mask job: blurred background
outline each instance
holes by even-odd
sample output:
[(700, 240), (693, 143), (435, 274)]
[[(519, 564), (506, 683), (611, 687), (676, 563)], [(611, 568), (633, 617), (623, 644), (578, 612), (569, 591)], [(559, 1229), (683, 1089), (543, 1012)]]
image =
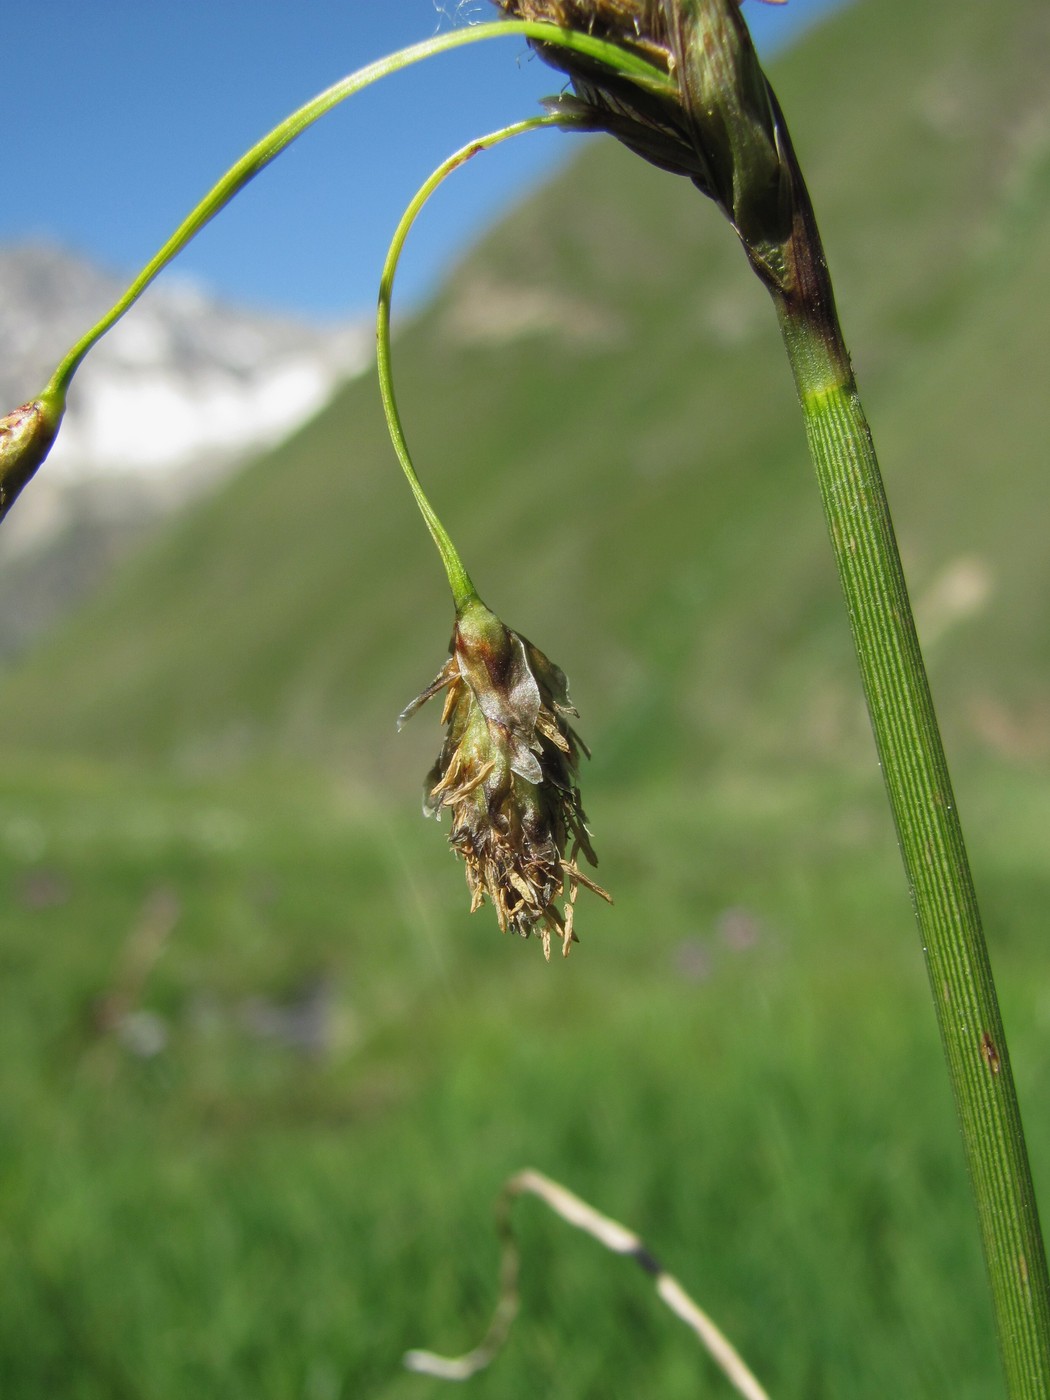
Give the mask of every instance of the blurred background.
[[(776, 1396), (997, 1395), (1001, 1390), (975, 1224), (923, 969), (792, 388), (769, 306), (726, 226), (692, 189), (602, 140), (539, 135), (471, 162), (428, 207), (406, 250), (394, 370), (416, 464), (487, 602), (567, 670), (590, 748), (583, 793), (613, 908), (581, 895), (573, 957), (546, 967), (537, 945), (501, 937), (490, 909), (473, 916), (444, 832), (419, 816), (420, 785), (441, 741), (436, 710), (396, 734), (395, 716), (443, 664), (452, 615), (440, 567), (389, 449), (372, 371), (372, 310), (381, 259), (401, 208), (436, 162), (471, 137), (530, 111), (560, 80), (510, 38), (435, 60), (354, 99), (269, 168), (103, 343), (78, 375), (61, 443), (0, 531), (0, 1203), (0, 1391), (13, 1397), (430, 1397), (442, 1386), (399, 1370), (406, 1347), (466, 1350), (486, 1326), (496, 1283), (490, 1206), (506, 1174), (535, 1165), (636, 1229), (718, 1320)], [(1042, 0), (999, 6), (792, 3), (748, 6), (811, 187), (892, 502), (973, 857), (1041, 1194), (1050, 1182), (1050, 987), (1044, 931), (1050, 884), (1050, 629), (1047, 624), (1045, 327), (1050, 303), (1050, 14)], [(482, 5), (284, 6), (78, 6), (9, 0), (11, 30), (29, 37), (0, 97), (10, 189), (0, 216), (0, 389), (8, 407), (26, 398), (220, 172), (290, 109), (355, 66), (440, 29), (489, 17)], [(632, 1270), (523, 1201), (524, 1308), (505, 1355), (470, 1387), (476, 1396), (723, 1396), (729, 1389)]]

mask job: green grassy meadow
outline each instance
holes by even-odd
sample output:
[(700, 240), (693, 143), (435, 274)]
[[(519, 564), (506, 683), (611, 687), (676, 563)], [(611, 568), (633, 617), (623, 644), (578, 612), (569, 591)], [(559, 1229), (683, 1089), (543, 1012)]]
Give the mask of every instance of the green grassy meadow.
[[(509, 1172), (539, 1167), (637, 1231), (729, 1334), (777, 1400), (987, 1399), (1002, 1392), (972, 1205), (919, 948), (861, 702), (836, 582), (774, 321), (728, 232), (694, 192), (603, 143), (593, 145), (466, 256), (437, 302), (399, 336), (394, 367), (417, 464), (487, 601), (566, 668), (593, 753), (583, 791), (613, 908), (580, 894), (580, 945), (565, 963), (499, 934), (490, 910), (473, 915), (442, 830), (419, 817), (419, 784), (439, 745), (436, 710), (395, 734), (394, 716), (441, 666), (452, 617), (437, 566), (386, 442), (373, 382), (356, 382), (307, 429), (159, 533), (106, 589), (0, 680), (0, 1395), (17, 1400), (430, 1400), (445, 1388), (399, 1368), (407, 1347), (463, 1352), (481, 1337), (496, 1295), (492, 1202)], [(1050, 262), (1050, 25), (1045, 0), (995, 7), (858, 0), (785, 57), (774, 76), (813, 190), (905, 554), (971, 845), (1041, 1197), (1050, 1191), (1050, 991), (1044, 930), (1050, 899), (1050, 646), (1042, 375)], [(729, 1396), (729, 1388), (637, 1270), (523, 1200), (523, 1311), (504, 1355), (464, 1393), (508, 1399)]]
[[(914, 932), (878, 790), (867, 784), (722, 780), (689, 803), (598, 788), (591, 803), (614, 909), (592, 900), (579, 911), (583, 942), (567, 962), (544, 966), (537, 944), (502, 939), (489, 915), (467, 916), (461, 875), (432, 828), (407, 810), (302, 779), (191, 786), (85, 766), (47, 771), (35, 765), (9, 777), (0, 811), (0, 874), (6, 894), (0, 1182), (0, 1391), (11, 1396), (430, 1396), (442, 1383), (400, 1373), (399, 1354), (414, 1345), (466, 1350), (481, 1334), (494, 1298), (496, 1253), (490, 1206), (505, 1175), (536, 1165), (632, 1226), (720, 1321), (776, 1396), (996, 1395), (999, 1381), (971, 1204)], [(728, 1388), (636, 1270), (525, 1201), (517, 1207), (525, 1253), (523, 1312), (505, 1355), (470, 1387), (479, 1396), (729, 1395)], [(1050, 877), (1033, 832), (1050, 821), (1046, 788), (988, 778), (973, 806), (981, 879), (1040, 1187), (1048, 1187), (1050, 1126), (1037, 1107), (1050, 1062), (1050, 992), (1034, 979)], [(147, 1056), (100, 1020), (99, 1000), (119, 986), (145, 912), (162, 887), (179, 913), (133, 1004), (163, 1027), (165, 1048)], [(320, 1034), (312, 1046), (261, 1032), (251, 1008), (300, 1006), (309, 983), (328, 989)]]

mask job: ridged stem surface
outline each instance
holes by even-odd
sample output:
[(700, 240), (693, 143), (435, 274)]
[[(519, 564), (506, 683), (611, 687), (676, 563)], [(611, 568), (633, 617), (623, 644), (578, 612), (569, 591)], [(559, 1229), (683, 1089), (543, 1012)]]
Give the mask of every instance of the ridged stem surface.
[(871, 438), (831, 307), (814, 319), (798, 306), (778, 301), (781, 326), (795, 378), (836, 562), (845, 596), (863, 683), (919, 928), (977, 1206), (1010, 1400), (1045, 1400), (1050, 1393), (1050, 1285), (1019, 1108), (993, 977), (957, 810), (884, 489)]

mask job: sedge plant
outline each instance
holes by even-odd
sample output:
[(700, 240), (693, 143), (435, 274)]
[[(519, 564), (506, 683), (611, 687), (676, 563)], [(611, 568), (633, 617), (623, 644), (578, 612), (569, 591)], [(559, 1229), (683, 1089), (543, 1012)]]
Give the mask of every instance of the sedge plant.
[[(1014, 1080), (962, 832), (881, 476), (841, 328), (816, 218), (779, 104), (756, 58), (738, 0), (496, 0), (505, 18), (438, 36), (356, 72), (301, 107), (248, 152), (193, 210), (106, 316), (72, 347), (39, 395), (0, 420), (0, 520), (45, 459), (61, 423), (73, 375), (91, 349), (192, 237), (295, 138), (345, 98), (388, 73), (461, 44), (499, 36), (520, 35), (568, 78), (572, 90), (545, 119), (608, 132), (651, 163), (686, 178), (721, 208), (772, 300), (796, 387), (926, 962), (978, 1213), (1010, 1400), (1050, 1397), (1050, 1286)], [(452, 812), (452, 843), (465, 860), (473, 905), (490, 898), (503, 928), (571, 946), (576, 889), (593, 883), (579, 872), (576, 856), (592, 856), (575, 779), (580, 743), (567, 722), (573, 713), (562, 673), (486, 608), (416, 478), (398, 424), (389, 365), (389, 296), (400, 243), (396, 237), (380, 300), (380, 378), (396, 447), (445, 566), (457, 612), (450, 659), (406, 714), (443, 690), (448, 737), (426, 787), (428, 810)], [(456, 154), (453, 165), (509, 133), (497, 133)], [(398, 232), (401, 243), (417, 203)]]
[(580, 27), (640, 54), (674, 79), (674, 96), (637, 93), (629, 83), (556, 46), (535, 45), (545, 59), (570, 77), (579, 114), (663, 169), (687, 177), (722, 209), (738, 236), (745, 256), (772, 298), (795, 384), (851, 626), (857, 659), (924, 953), (938, 1023), (961, 1127), (991, 1288), (1000, 1350), (1011, 1398), (1050, 1396), (1050, 1284), (1020, 1112), (986, 943), (956, 805), (884, 487), (836, 310), (832, 284), (812, 205), (782, 112), (757, 58), (737, 0), (497, 0), (509, 16)]

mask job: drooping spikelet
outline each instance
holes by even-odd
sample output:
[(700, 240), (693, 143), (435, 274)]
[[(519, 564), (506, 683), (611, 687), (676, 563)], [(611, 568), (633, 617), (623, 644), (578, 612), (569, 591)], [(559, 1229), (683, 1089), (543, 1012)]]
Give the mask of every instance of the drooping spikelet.
[(573, 927), (574, 904), (581, 884), (608, 900), (608, 894), (579, 870), (576, 859), (581, 852), (593, 866), (597, 861), (588, 834), (576, 779), (579, 754), (587, 751), (567, 721), (578, 713), (570, 703), (565, 675), (527, 640), (509, 629), (476, 598), (459, 612), (450, 647), (451, 657), (431, 684), (401, 714), (399, 726), (436, 693), (446, 691), (442, 722), (448, 728), (442, 751), (425, 782), (424, 812), (439, 818), (446, 808), (451, 812), (450, 846), (464, 860), (473, 913), (488, 898), (494, 906), (501, 930), (527, 937), (537, 931), (549, 960), (552, 934), (559, 938), (565, 955), (576, 938)]

